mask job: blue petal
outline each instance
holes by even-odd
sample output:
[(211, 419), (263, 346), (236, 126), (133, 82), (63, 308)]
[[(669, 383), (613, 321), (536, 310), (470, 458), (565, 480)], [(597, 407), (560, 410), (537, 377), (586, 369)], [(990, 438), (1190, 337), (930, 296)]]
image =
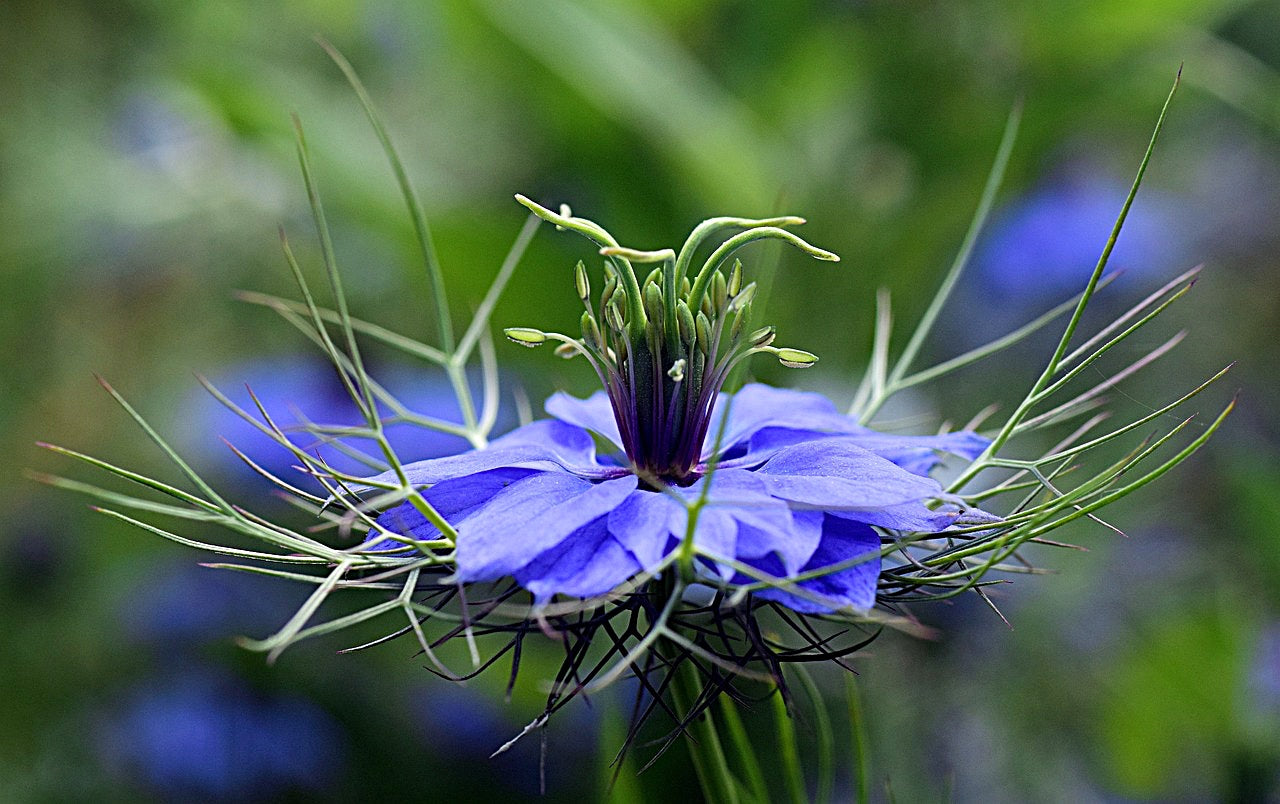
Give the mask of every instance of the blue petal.
[[(720, 470), (712, 476), (706, 505), (699, 516), (695, 537), (697, 549), (708, 556), (724, 559), (749, 560), (771, 554), (778, 555), (787, 572), (794, 573), (810, 558), (817, 546), (819, 533), (816, 527), (807, 527), (793, 517), (793, 513), (785, 502), (772, 496), (765, 480), (743, 470)], [(687, 509), (675, 495), (683, 496), (689, 504), (702, 495), (708, 479), (704, 478), (688, 487), (663, 493), (640, 491), (633, 493), (609, 515), (608, 526), (612, 535), (635, 556), (646, 570), (652, 569), (678, 545), (687, 532)], [(733, 569), (717, 565), (716, 572), (726, 579), (733, 576)]]
[(909, 503), (875, 512), (860, 512), (830, 511), (834, 516), (898, 530), (922, 532), (941, 532), (954, 527), (997, 525), (1005, 522), (1002, 518), (977, 508), (963, 508), (956, 504), (948, 502), (931, 509), (919, 503)]
[(859, 425), (850, 417), (840, 413), (829, 399), (816, 393), (774, 388), (759, 384), (750, 384), (734, 395), (724, 395), (717, 401), (703, 454), (704, 461), (712, 456), (719, 420), (728, 406), (728, 422), (721, 446), (722, 468), (743, 468), (757, 466), (785, 447), (824, 437), (836, 436), (849, 438), (857, 445), (888, 459), (914, 474), (926, 475), (940, 462), (936, 452), (947, 452), (972, 460), (988, 446), (989, 440), (968, 430), (936, 436), (907, 436), (881, 433)]
[(905, 503), (945, 496), (939, 484), (931, 479), (913, 474), (843, 438), (829, 438), (793, 445), (780, 451), (754, 474), (766, 481), (770, 494), (784, 500), (827, 511), (884, 511)]
[[(469, 515), (508, 486), (533, 474), (536, 470), (524, 468), (505, 467), (475, 474), (443, 481), (422, 493), (423, 498), (450, 524), (456, 527)], [(428, 540), (438, 538), (441, 532), (407, 501), (382, 513), (377, 519), (377, 523), (386, 529), (417, 540)], [(385, 538), (366, 549), (385, 550), (403, 547), (401, 543)], [(377, 539), (380, 534), (375, 530), (370, 530), (371, 539)]]
[(515, 573), (544, 552), (558, 545), (578, 529), (605, 515), (624, 500), (637, 486), (634, 475), (593, 484), (566, 472), (541, 472), (509, 485), (460, 525), (456, 556), (459, 579), (465, 581), (492, 580)]
[[(697, 497), (697, 487), (686, 489), (673, 489), (667, 493), (636, 491), (608, 516), (608, 527), (612, 535), (637, 558), (646, 570), (650, 570), (678, 546), (687, 534), (687, 508), (676, 496)], [(698, 549), (719, 558), (730, 559), (735, 558), (738, 525), (732, 514), (737, 512), (708, 506), (699, 516), (695, 533), (695, 543)], [(718, 566), (717, 571), (726, 579), (732, 575), (732, 570)]]
[(537, 604), (545, 603), (557, 593), (577, 597), (590, 597), (606, 593), (641, 571), (641, 565), (632, 554), (610, 535), (605, 517), (599, 516), (588, 524), (576, 530), (554, 547), (540, 554), (515, 575), (516, 580), (533, 594)]
[[(694, 538), (695, 547), (701, 552), (712, 558), (735, 559), (737, 552), (738, 524), (730, 513), (720, 509), (708, 508), (702, 511), (698, 517)], [(734, 570), (728, 566), (713, 562), (716, 570), (723, 580), (727, 580), (733, 576)], [(684, 536), (686, 531), (682, 531), (680, 537)]]
[(941, 462), (939, 452), (952, 453), (971, 461), (987, 447), (989, 440), (970, 431), (962, 431), (936, 436), (907, 436), (881, 433), (850, 424), (847, 433), (836, 433), (829, 431), (794, 429), (783, 427), (766, 427), (756, 432), (745, 445), (739, 445), (734, 453), (724, 456), (718, 465), (724, 468), (746, 468), (757, 467), (786, 447), (823, 438), (842, 438), (890, 461), (914, 474), (926, 476)]
[[(817, 544), (817, 533), (798, 528), (788, 505), (771, 494), (767, 481), (754, 473), (742, 470), (724, 469), (691, 485), (685, 493), (694, 496), (701, 494), (703, 484), (710, 482), (711, 486), (707, 505), (698, 521), (697, 546), (704, 548), (703, 521), (709, 514), (723, 515), (732, 520), (735, 529), (731, 553), (720, 551), (719, 555), (730, 555), (744, 561), (773, 553), (778, 554), (788, 572), (794, 572), (811, 556)], [(728, 542), (724, 536), (718, 536), (722, 544)]]
[(721, 420), (728, 410), (728, 417), (721, 443), (721, 453), (750, 440), (755, 433), (770, 427), (819, 432), (842, 433), (858, 426), (849, 418), (839, 413), (832, 402), (821, 394), (776, 388), (761, 384), (748, 384), (734, 395), (722, 394), (715, 403), (703, 450), (703, 456), (709, 458), (713, 452)]
[(872, 528), (866, 525), (815, 512), (806, 512), (806, 516), (821, 516), (821, 539), (817, 550), (802, 571), (807, 572), (829, 567), (863, 556), (868, 558), (849, 567), (797, 583), (798, 587), (814, 593), (821, 601), (775, 588), (768, 588), (755, 593), (757, 597), (777, 601), (797, 611), (805, 613), (827, 613), (839, 608), (849, 607), (861, 611), (869, 610), (875, 603), (876, 585), (880, 569), (880, 538)]
[(944, 452), (960, 456), (971, 462), (988, 447), (990, 440), (971, 431), (960, 431), (936, 436), (910, 436), (886, 434), (865, 429), (861, 432), (848, 436), (852, 442), (889, 460), (913, 474), (926, 475), (941, 461), (937, 452)]
[[(609, 477), (619, 473), (616, 468), (602, 466), (595, 461), (595, 445), (590, 435), (580, 428), (554, 420), (541, 420), (522, 427), (493, 442), (487, 448), (450, 456), (407, 464), (404, 469), (409, 482), (415, 486), (430, 486), (445, 480), (503, 467), (522, 467), (549, 470), (565, 470), (584, 477)], [(377, 483), (395, 484), (399, 480), (394, 472), (389, 471), (368, 479)]]
[(840, 518), (896, 530), (915, 532), (939, 532), (959, 523), (960, 513), (956, 506), (948, 504), (935, 509), (931, 509), (918, 500), (874, 510), (831, 510), (827, 513)]
[(562, 392), (555, 393), (544, 403), (546, 412), (557, 419), (587, 430), (593, 431), (621, 448), (622, 442), (612, 405), (607, 394), (603, 390), (596, 392), (586, 399), (578, 399)]
[(753, 468), (758, 467), (783, 448), (805, 442), (830, 437), (831, 433), (814, 430), (777, 427), (765, 427), (755, 432), (745, 444), (736, 444), (733, 451), (722, 455), (717, 464), (722, 468)]
[(685, 511), (678, 501), (665, 494), (648, 491), (636, 491), (630, 495), (608, 515), (607, 524), (610, 532), (639, 562), (646, 571), (651, 570), (664, 558), (671, 548), (670, 540), (683, 536), (685, 525)]
[(770, 529), (765, 530), (743, 521), (739, 521), (737, 548), (739, 558), (747, 561), (772, 555), (779, 559), (784, 573), (788, 576), (796, 574), (813, 555), (820, 542), (820, 521), (805, 511), (789, 511), (789, 523), (785, 530)]

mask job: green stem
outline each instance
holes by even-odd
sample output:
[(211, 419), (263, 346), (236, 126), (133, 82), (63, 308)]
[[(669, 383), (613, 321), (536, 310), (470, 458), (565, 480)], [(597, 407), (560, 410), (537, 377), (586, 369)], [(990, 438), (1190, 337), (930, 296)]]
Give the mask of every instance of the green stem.
[(863, 804), (869, 801), (870, 783), (864, 715), (854, 675), (845, 674), (853, 754), (855, 763), (856, 802)]
[(608, 801), (612, 804), (643, 804), (644, 799), (638, 777), (634, 773), (629, 760), (629, 754), (618, 760), (617, 766), (609, 762), (609, 758), (627, 736), (624, 722), (616, 718), (603, 718), (600, 731), (598, 752), (600, 759), (600, 801)]
[[(689, 724), (685, 742), (705, 799), (710, 802), (724, 802), (735, 804), (739, 801), (738, 784), (730, 772), (710, 708), (706, 709)], [(689, 712), (698, 701), (701, 690), (696, 668), (687, 660), (677, 672), (677, 677), (673, 685), (678, 711)]]
[(779, 753), (789, 794), (792, 800), (798, 804), (807, 804), (808, 799), (793, 726), (781, 689), (772, 696), (774, 704)]
[(719, 703), (726, 732), (742, 765), (746, 783), (754, 800), (763, 803), (769, 801), (768, 788), (758, 759), (734, 702), (729, 696), (721, 695)]
[(828, 802), (832, 800), (832, 794), (834, 766), (834, 738), (830, 719), (826, 711), (824, 699), (820, 690), (803, 664), (794, 666), (794, 676), (799, 679), (807, 694), (813, 707), (813, 715), (817, 736), (817, 760), (818, 770), (817, 791), (814, 802)]

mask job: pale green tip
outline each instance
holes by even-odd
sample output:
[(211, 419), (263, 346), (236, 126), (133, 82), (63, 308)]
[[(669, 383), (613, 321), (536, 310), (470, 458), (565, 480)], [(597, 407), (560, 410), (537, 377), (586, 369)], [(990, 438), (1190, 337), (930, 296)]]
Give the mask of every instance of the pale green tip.
[(543, 332), (534, 328), (515, 327), (503, 329), (505, 336), (514, 343), (531, 348), (534, 348), (546, 342), (548, 336)]
[(790, 348), (778, 348), (774, 352), (781, 364), (790, 368), (807, 368), (812, 366), (818, 362), (818, 357), (815, 355), (806, 351)]
[(562, 205), (560, 214), (540, 205), (522, 194), (515, 194), (515, 200), (542, 219), (554, 224), (560, 226), (568, 222), (570, 215), (563, 213), (568, 212), (567, 206)]

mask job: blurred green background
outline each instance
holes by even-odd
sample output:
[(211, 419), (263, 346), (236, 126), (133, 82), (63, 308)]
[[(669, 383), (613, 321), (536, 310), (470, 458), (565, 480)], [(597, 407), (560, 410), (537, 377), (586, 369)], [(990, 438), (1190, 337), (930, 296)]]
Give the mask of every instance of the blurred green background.
[[(428, 674), (406, 642), (339, 658), (346, 641), (323, 639), (288, 652), (273, 666), (232, 644), (234, 634), (270, 634), (299, 600), (299, 588), (197, 568), (198, 554), (103, 520), (76, 498), (24, 479), (21, 469), (91, 476), (33, 445), (44, 439), (176, 480), (162, 458), (92, 379), (102, 373), (239, 501), (270, 510), (263, 488), (234, 464), (218, 436), (251, 441), (203, 400), (192, 371), (318, 406), (330, 395), (304, 340), (269, 312), (234, 300), (236, 288), (292, 295), (274, 231), (282, 223), (311, 267), (317, 256), (292, 146), (289, 112), (304, 120), (355, 314), (429, 341), (435, 324), (408, 217), (352, 91), (310, 36), (319, 31), (351, 59), (383, 111), (432, 221), (458, 320), (474, 308), (525, 217), (511, 195), (570, 205), (636, 248), (674, 247), (703, 216), (803, 214), (806, 238), (843, 256), (836, 267), (783, 253), (763, 317), (824, 361), (805, 376), (753, 365), (761, 380), (804, 384), (847, 402), (867, 354), (874, 290), (891, 287), (901, 332), (922, 310), (963, 236), (1011, 106), (1025, 99), (1024, 124), (995, 213), (929, 353), (944, 358), (1032, 316), (1079, 287), (1091, 271), (1179, 64), (1185, 80), (1113, 264), (1126, 272), (1101, 301), (1095, 322), (1198, 262), (1206, 266), (1194, 293), (1116, 358), (1121, 366), (1184, 327), (1191, 333), (1171, 357), (1122, 384), (1113, 397), (1122, 415), (1161, 405), (1232, 360), (1241, 361), (1226, 384), (1192, 404), (1206, 417), (1242, 388), (1239, 411), (1203, 453), (1108, 516), (1128, 537), (1085, 523), (1064, 534), (1091, 551), (1033, 554), (1060, 574), (1026, 578), (996, 591), (1011, 628), (975, 599), (915, 611), (941, 631), (933, 642), (889, 634), (857, 658), (876, 796), (969, 800), (1236, 799), (1280, 797), (1280, 420), (1275, 400), (1280, 301), (1280, 5), (1242, 0), (1071, 0), (1049, 4), (848, 1), (743, 3), (672, 0), (527, 0), (204, 2), (7, 0), (0, 9), (0, 446), (10, 468), (0, 480), (0, 800), (525, 798), (538, 792), (537, 738), (497, 761), (484, 758), (539, 712), (538, 672), (553, 673), (554, 648), (534, 657), (512, 703), (501, 701), (502, 675), (460, 689)], [(548, 730), (549, 800), (601, 797), (608, 777), (600, 758), (620, 740), (620, 697), (571, 706)], [(571, 262), (588, 254), (582, 242), (543, 228), (493, 317), (497, 326), (572, 327)], [(1042, 341), (913, 396), (903, 412), (919, 427), (966, 420), (990, 401), (1015, 402), (1045, 357)], [(500, 344), (504, 372), (537, 400), (554, 388), (590, 391), (586, 367)], [(615, 791), (649, 800), (688, 800), (691, 776), (679, 751)], [(389, 360), (381, 366), (427, 406), (441, 383), (427, 368)], [(847, 795), (852, 763), (843, 752), (838, 783)], [(747, 721), (767, 731), (768, 706)]]

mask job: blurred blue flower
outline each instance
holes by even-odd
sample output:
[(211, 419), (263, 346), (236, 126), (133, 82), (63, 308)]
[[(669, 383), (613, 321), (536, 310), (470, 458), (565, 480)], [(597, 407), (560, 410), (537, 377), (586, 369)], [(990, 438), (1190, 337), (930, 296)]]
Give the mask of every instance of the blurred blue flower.
[(13, 521), (22, 525), (11, 533), (0, 532), (0, 599), (11, 605), (38, 606), (59, 595), (66, 581), (65, 576), (74, 549), (64, 534), (48, 516), (36, 506), (24, 506), (12, 512)]
[(182, 562), (169, 566), (159, 567), (148, 573), (148, 583), (131, 591), (119, 614), (127, 637), (140, 643), (156, 644), (169, 652), (185, 647), (197, 647), (242, 634), (273, 630), (279, 626), (279, 612), (300, 604), (305, 597), (305, 591), (271, 583), (263, 583), (264, 579), (244, 573), (220, 572)]
[[(772, 587), (758, 594), (808, 613), (850, 607), (863, 611), (874, 605), (881, 539), (872, 526), (911, 531), (940, 532), (970, 513), (951, 503), (932, 510), (925, 501), (947, 498), (939, 484), (926, 476), (943, 450), (973, 458), (988, 442), (970, 431), (931, 437), (885, 435), (858, 426), (821, 395), (752, 384), (707, 406), (700, 421), (685, 425), (702, 436), (699, 458), (682, 477), (660, 476), (636, 467), (646, 465), (633, 453), (635, 438), (623, 438), (619, 428), (635, 425), (602, 391), (585, 400), (556, 393), (545, 406), (554, 419), (531, 423), (494, 442), (488, 449), (414, 463), (405, 468), (411, 484), (428, 487), (423, 497), (460, 532), (455, 559), (461, 581), (488, 581), (511, 575), (542, 604), (558, 593), (582, 598), (605, 593), (639, 573), (654, 570), (681, 542), (686, 532), (689, 504), (705, 493), (708, 501), (696, 520), (696, 547), (705, 555), (738, 561), (780, 579), (866, 556), (863, 562), (799, 583), (810, 594), (801, 597)], [(382, 513), (377, 522), (389, 530), (421, 540), (439, 538), (439, 531), (407, 502)], [(715, 559), (704, 562), (702, 570), (734, 584), (754, 581)], [(593, 433), (625, 449), (628, 460), (597, 456)], [(397, 548), (400, 543), (376, 537), (375, 549)], [(387, 473), (371, 480), (380, 483), (395, 483)]]
[(209, 147), (195, 120), (174, 105), (171, 98), (165, 97), (153, 88), (151, 91), (135, 91), (125, 97), (116, 111), (112, 133), (117, 147), (125, 154), (145, 161), (149, 165), (162, 170), (178, 170), (198, 152)]
[(107, 765), (132, 783), (169, 799), (274, 799), (289, 793), (320, 791), (339, 778), (346, 760), (345, 731), (327, 713), (305, 698), (255, 692), (240, 679), (207, 662), (198, 649), (236, 634), (277, 626), (280, 607), (299, 604), (305, 595), (270, 584), (264, 587), (254, 577), (180, 565), (149, 573), (149, 582), (137, 588), (120, 612), (126, 638), (150, 648), (161, 669), (142, 679), (109, 714), (97, 736)]
[[(280, 428), (301, 424), (300, 416), (318, 425), (363, 426), (363, 418), (347, 394), (334, 369), (326, 362), (306, 356), (287, 355), (257, 360), (229, 368), (211, 380), (214, 386), (245, 410), (257, 415), (250, 389)], [(187, 409), (195, 424), (188, 431), (188, 449), (227, 472), (251, 480), (261, 478), (218, 439), (224, 438), (264, 469), (289, 482), (300, 483), (304, 476), (294, 469), (298, 459), (202, 389), (190, 399)], [(408, 409), (448, 421), (463, 421), (453, 388), (441, 371), (397, 368), (373, 376)], [(470, 447), (465, 438), (408, 423), (389, 424), (385, 433), (398, 454), (431, 457), (453, 454)], [(368, 467), (331, 446), (318, 447), (325, 460), (338, 471), (359, 474), (368, 472)], [(290, 434), (291, 442), (314, 453), (318, 445), (315, 436), (300, 432)], [(502, 408), (494, 431), (502, 432), (515, 423), (511, 409)], [(370, 454), (373, 442), (359, 439), (344, 439), (344, 443)]]
[(168, 799), (213, 799), (276, 798), (291, 793), (322, 791), (340, 780), (346, 754), (344, 731), (328, 714), (304, 699), (290, 696), (261, 696), (231, 676), (199, 668), (184, 668), (184, 672), (161, 679), (149, 679), (144, 686), (129, 694), (97, 733), (107, 765), (131, 781)]
[[(1011, 312), (1040, 311), (1045, 302), (1057, 301), (1081, 290), (1095, 267), (1130, 187), (1090, 165), (1069, 164), (997, 213), (977, 245), (972, 260), (973, 290), (988, 300), (983, 311), (1015, 309)], [(1170, 200), (1144, 190), (1142, 203), (1133, 205), (1110, 259), (1109, 270), (1124, 269), (1141, 274), (1187, 267), (1175, 264), (1187, 245), (1185, 223)]]
[(1280, 623), (1273, 623), (1260, 634), (1250, 668), (1249, 686), (1252, 694), (1251, 698), (1254, 706), (1265, 712), (1280, 714)]
[(453, 686), (446, 689), (435, 687), (424, 687), (419, 690), (419, 697), (411, 704), (417, 715), (416, 721), (421, 728), (424, 743), (431, 746), (448, 745), (451, 752), (460, 759), (481, 759), (489, 757), (496, 747), (495, 740), (501, 741), (500, 736), (519, 727), (508, 712), (490, 697), (467, 687)]
[[(450, 791), (453, 800), (532, 798), (540, 795), (540, 777), (553, 778), (556, 790), (594, 784), (595, 764), (582, 761), (596, 751), (602, 706), (565, 707), (543, 735), (554, 749), (544, 752), (539, 740), (526, 741), (494, 757), (492, 753), (525, 725), (511, 707), (504, 707), (496, 696), (475, 687), (453, 686), (422, 686), (406, 704), (413, 715), (422, 744), (432, 750), (448, 745), (448, 759), (431, 772)], [(486, 779), (465, 778), (477, 764), (491, 768), (493, 773)], [(611, 700), (610, 705), (618, 705), (621, 700)]]

